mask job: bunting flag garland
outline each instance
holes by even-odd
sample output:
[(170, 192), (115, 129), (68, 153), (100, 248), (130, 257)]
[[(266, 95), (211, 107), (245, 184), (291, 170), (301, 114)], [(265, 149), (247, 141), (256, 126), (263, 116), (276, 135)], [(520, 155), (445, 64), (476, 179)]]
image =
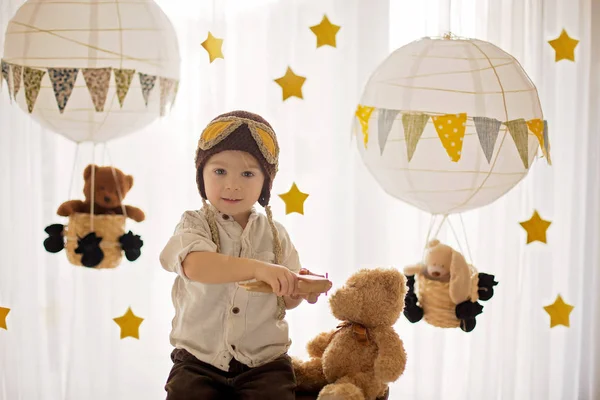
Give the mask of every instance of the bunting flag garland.
[(24, 67), (23, 76), (25, 95), (26, 101), (28, 108), (29, 113), (33, 113), (32, 112), (40, 90), (42, 78), (46, 73), (46, 71), (42, 70), (33, 69), (28, 67)]
[(59, 109), (61, 114), (64, 112), (69, 98), (72, 92), (78, 73), (78, 68), (49, 68), (48, 72), (53, 88)]
[(2, 78), (6, 81), (9, 95), (9, 99), (10, 99), (12, 103), (12, 93), (13, 93), (11, 80), (10, 80), (9, 76), (10, 70), (10, 65), (6, 62), (3, 59), (0, 63)]
[(528, 129), (526, 121), (523, 119), (514, 120), (505, 122), (514, 141), (521, 159), (525, 168), (529, 168), (528, 159)]
[(501, 122), (495, 119), (486, 117), (473, 117), (473, 119), (478, 137), (479, 137), (480, 142), (488, 163), (491, 163), (491, 159), (497, 138), (500, 130)]
[(464, 113), (459, 114), (448, 114), (440, 116), (433, 116), (432, 119), (436, 130), (445, 149), (453, 162), (458, 162), (461, 157), (462, 147), (466, 126), (467, 115)]
[(154, 76), (146, 74), (140, 72), (139, 74), (139, 78), (142, 89), (142, 92), (146, 107), (148, 103), (150, 92), (151, 92), (155, 85), (156, 80), (156, 76)]
[[(103, 112), (110, 87), (111, 73), (114, 73), (114, 80), (116, 88), (116, 92), (120, 107), (123, 107), (127, 95), (131, 86), (134, 74), (138, 72), (139, 76), (142, 95), (147, 106), (151, 92), (155, 86), (158, 78), (160, 86), (160, 116), (165, 116), (167, 104), (170, 104), (172, 109), (179, 87), (179, 80), (147, 74), (131, 69), (114, 69), (110, 67), (84, 68), (81, 72), (96, 112)], [(47, 72), (60, 114), (65, 112), (70, 96), (73, 92), (79, 72), (79, 68), (35, 68), (14, 64), (0, 60), (1, 72), (0, 82), (5, 81), (8, 87), (10, 101), (14, 100), (22, 87), (25, 93), (25, 98), (29, 113), (32, 113), (42, 86), (42, 80)]]
[(21, 86), (22, 74), (22, 66), (18, 65), (14, 65), (12, 66), (13, 78), (13, 99), (17, 100), (16, 99), (16, 97), (19, 91)]
[(537, 138), (542, 152), (549, 165), (551, 165), (550, 146), (548, 135), (548, 121), (537, 118), (526, 120), (522, 118), (509, 121), (501, 121), (494, 118), (474, 116), (469, 116), (465, 113), (441, 115), (437, 114), (379, 108), (358, 104), (355, 114), (360, 123), (365, 149), (367, 148), (369, 140), (369, 121), (373, 112), (377, 109), (377, 129), (380, 151), (382, 155), (398, 113), (401, 114), (408, 159), (409, 163), (414, 155), (418, 144), (427, 125), (430, 117), (442, 145), (453, 162), (457, 162), (461, 159), (462, 148), (468, 120), (472, 120), (482, 150), (488, 162), (492, 164), (492, 157), (500, 129), (503, 124), (507, 127), (516, 148), (525, 168), (529, 168), (529, 130)]
[(119, 102), (121, 108), (122, 108), (126, 96), (129, 90), (133, 77), (135, 70), (131, 69), (115, 69), (114, 72), (117, 95)]
[(403, 114), (402, 119), (406, 143), (408, 160), (410, 162), (413, 156), (417, 146), (419, 140), (426, 126), (429, 116), (425, 114), (420, 113), (418, 114)]
[(106, 68), (100, 68), (94, 69), (90, 68), (81, 70), (83, 75), (88, 89), (91, 95), (96, 112), (102, 112), (104, 109), (110, 81), (111, 67)]
[(361, 125), (361, 129), (363, 134), (364, 147), (367, 148), (369, 135), (368, 130), (369, 124), (369, 120), (372, 113), (375, 109), (374, 107), (359, 105), (356, 110), (355, 114), (359, 121)]
[(378, 126), (378, 130), (380, 150), (381, 154), (382, 154), (390, 132), (395, 119), (399, 111), (397, 110), (380, 109), (379, 112)]

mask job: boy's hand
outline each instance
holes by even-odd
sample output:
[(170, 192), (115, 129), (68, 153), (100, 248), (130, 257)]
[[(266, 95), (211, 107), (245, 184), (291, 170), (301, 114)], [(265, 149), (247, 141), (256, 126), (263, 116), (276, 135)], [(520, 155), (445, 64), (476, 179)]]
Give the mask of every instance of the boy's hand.
[(279, 265), (263, 263), (264, 264), (256, 268), (254, 276), (255, 280), (265, 282), (270, 285), (274, 293), (278, 296), (289, 296), (297, 291), (298, 281), (297, 275), (292, 272), (287, 268)]

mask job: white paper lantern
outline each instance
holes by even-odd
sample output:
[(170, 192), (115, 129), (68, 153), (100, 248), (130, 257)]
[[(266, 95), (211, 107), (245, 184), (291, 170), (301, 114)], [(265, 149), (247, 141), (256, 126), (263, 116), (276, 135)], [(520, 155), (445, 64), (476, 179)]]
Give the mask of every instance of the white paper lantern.
[(354, 120), (353, 131), (362, 160), (378, 183), (388, 194), (433, 214), (449, 214), (462, 212), (489, 204), (506, 193), (525, 177), (541, 145), (543, 154), (548, 157), (549, 149), (547, 125), (544, 120), (536, 88), (515, 58), (492, 44), (484, 41), (448, 38), (438, 39), (424, 38), (397, 49), (374, 71), (365, 88)]
[[(3, 78), (21, 108), (28, 112), (27, 92), (33, 117), (44, 126), (77, 142), (87, 141), (102, 142), (131, 133), (153, 122), (174, 100), (178, 85), (180, 59), (177, 39), (172, 24), (154, 1), (148, 0), (102, 2), (94, 0), (28, 0), (19, 9), (7, 27), (2, 68)], [(36, 78), (43, 74), (36, 99)], [(76, 79), (70, 93), (69, 77), (75, 75)], [(66, 78), (66, 84), (60, 85), (60, 77)], [(59, 106), (61, 102), (64, 106), (62, 114)], [(118, 95), (116, 80), (120, 89)]]

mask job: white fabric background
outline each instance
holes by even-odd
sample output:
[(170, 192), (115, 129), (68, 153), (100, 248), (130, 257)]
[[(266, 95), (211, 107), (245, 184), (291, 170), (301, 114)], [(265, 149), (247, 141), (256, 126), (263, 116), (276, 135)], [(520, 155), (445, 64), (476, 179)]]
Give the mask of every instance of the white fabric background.
[[(173, 114), (147, 129), (100, 147), (82, 146), (79, 150), (73, 184), (70, 189), (75, 146), (64, 138), (41, 129), (17, 107), (9, 104), (5, 86), (0, 94), (0, 306), (9, 307), (8, 330), (0, 330), (0, 399), (164, 399), (163, 385), (171, 365), (168, 338), (172, 313), (170, 290), (174, 276), (161, 270), (157, 257), (183, 210), (201, 207), (194, 180), (193, 155), (200, 129), (216, 114), (239, 107), (263, 114), (276, 128), (282, 149), (280, 171), (274, 185), (272, 204), (276, 218), (286, 225), (307, 268), (329, 273), (337, 288), (359, 267), (402, 266), (420, 259), (431, 217), (384, 194), (363, 167), (349, 138), (352, 116), (367, 77), (391, 50), (425, 35), (437, 35), (446, 30), (492, 42), (517, 57), (537, 85), (545, 117), (549, 120), (554, 167), (536, 161), (527, 179), (494, 205), (463, 215), (474, 264), (482, 271), (495, 274), (500, 284), (472, 333), (436, 329), (422, 322), (412, 326), (403, 318), (396, 327), (408, 351), (407, 371), (392, 388), (391, 399), (592, 399), (600, 397), (600, 307), (597, 238), (599, 234), (600, 164), (594, 157), (600, 147), (599, 131), (591, 116), (600, 111), (597, 98), (599, 57), (591, 50), (598, 47), (600, 31), (591, 21), (600, 17), (599, 4), (590, 0), (512, 0), (428, 1), (386, 0), (205, 1), (164, 0), (158, 2), (176, 26), (182, 57), (182, 84)], [(148, 221), (127, 226), (144, 238), (142, 258), (112, 271), (93, 271), (69, 265), (64, 253), (50, 254), (43, 249), (44, 226), (64, 220), (54, 214), (58, 205), (69, 198), (80, 198), (82, 187), (81, 173), (86, 163), (110, 161), (137, 179), (126, 201), (147, 211)], [(324, 297), (317, 305), (305, 305), (288, 313), (293, 337), (292, 355), (304, 356), (304, 344), (318, 332), (336, 327)], [(534, 208), (553, 223), (548, 232), (548, 245), (525, 243), (525, 233), (517, 223), (529, 218)], [(319, 23), (324, 12), (341, 27), (337, 48), (315, 48), (316, 39), (307, 27)], [(283, 75), (287, 66), (306, 78), (303, 101), (294, 98), (281, 103), (281, 89), (272, 80)], [(579, 41), (575, 62), (554, 63), (554, 52), (546, 41), (557, 37), (563, 27)], [(570, 328), (549, 328), (549, 319), (542, 307), (553, 302), (559, 292), (574, 307)], [(145, 319), (140, 328), (140, 340), (119, 338), (119, 328), (111, 319), (124, 314), (128, 306)], [(287, 191), (293, 182), (310, 195), (305, 204), (305, 216), (284, 213), (284, 204), (276, 195)], [(224, 39), (225, 59), (209, 64), (206, 52), (199, 46), (209, 31)], [(5, 27), (21, 1), (0, 0), (0, 44)], [(439, 238), (456, 243), (446, 224)], [(459, 218), (450, 218), (455, 229), (460, 226)]]

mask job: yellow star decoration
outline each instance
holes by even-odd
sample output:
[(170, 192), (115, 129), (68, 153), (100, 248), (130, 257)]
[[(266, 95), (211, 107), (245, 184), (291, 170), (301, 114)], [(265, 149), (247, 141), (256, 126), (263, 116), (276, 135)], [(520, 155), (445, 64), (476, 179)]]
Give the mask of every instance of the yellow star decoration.
[(368, 131), (369, 125), (369, 120), (371, 115), (374, 110), (374, 107), (358, 105), (356, 110), (355, 115), (358, 119), (361, 125), (361, 129), (363, 134), (364, 147), (367, 148), (367, 146), (369, 135)]
[(6, 318), (9, 312), (10, 312), (10, 308), (8, 308), (0, 307), (0, 328), (7, 330), (8, 330), (6, 322)]
[(284, 76), (280, 78), (273, 80), (280, 85), (283, 91), (283, 101), (293, 96), (303, 99), (302, 88), (306, 78), (295, 74), (289, 66)]
[(325, 14), (322, 20), (318, 25), (311, 26), (310, 29), (317, 37), (317, 48), (325, 45), (329, 45), (336, 48), (336, 33), (340, 30), (340, 26), (331, 23)]
[(565, 303), (560, 295), (558, 295), (554, 303), (543, 308), (549, 314), (551, 319), (550, 324), (551, 328), (558, 325), (563, 325), (569, 328), (570, 324), (569, 318), (570, 314), (575, 307), (566, 303)]
[(215, 59), (220, 58), (224, 59), (223, 55), (222, 50), (223, 39), (215, 38), (209, 30), (207, 39), (201, 44), (208, 53), (210, 62), (211, 64)]
[(527, 244), (528, 244), (534, 241), (539, 241), (543, 243), (547, 243), (546, 238), (546, 232), (549, 226), (551, 225), (552, 221), (543, 220), (535, 209), (532, 217), (526, 221), (520, 222), (520, 224), (527, 232)]
[(286, 193), (278, 195), (285, 202), (286, 208), (286, 215), (294, 212), (304, 215), (304, 204), (305, 200), (309, 197), (309, 195), (300, 191), (295, 183), (293, 183), (292, 188)]
[(139, 327), (144, 319), (136, 316), (129, 307), (127, 311), (123, 316), (112, 319), (120, 326), (121, 330), (120, 338), (122, 339), (127, 337), (131, 337), (139, 339)]
[(568, 35), (565, 29), (563, 29), (560, 36), (556, 39), (547, 42), (554, 48), (555, 52), (555, 62), (565, 59), (575, 61), (575, 54), (574, 56), (575, 47), (578, 45), (579, 41), (568, 36)]

